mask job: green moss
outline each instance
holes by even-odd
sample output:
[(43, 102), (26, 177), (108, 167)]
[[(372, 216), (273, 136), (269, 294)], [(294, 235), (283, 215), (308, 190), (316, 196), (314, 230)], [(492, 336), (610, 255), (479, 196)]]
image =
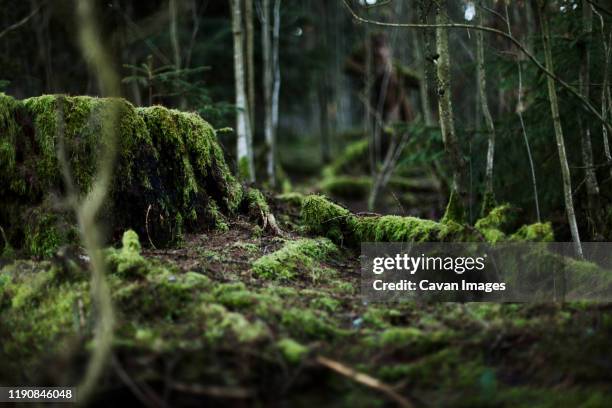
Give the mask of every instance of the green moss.
[(464, 224), (466, 221), (466, 212), (462, 202), (461, 198), (457, 192), (453, 190), (450, 195), (446, 210), (444, 215), (440, 222), (443, 223), (448, 223), (452, 222), (460, 224)]
[(349, 226), (353, 221), (353, 216), (350, 211), (328, 200), (325, 196), (311, 195), (304, 198), (302, 202), (301, 219), (308, 231), (318, 234), (326, 236), (337, 242), (342, 242), (345, 234), (349, 231)]
[[(242, 201), (242, 187), (232, 176), (225, 162), (213, 128), (196, 114), (176, 111), (159, 106), (136, 108), (122, 99), (106, 99), (81, 96), (45, 95), (18, 101), (1, 94), (0, 102), (0, 191), (7, 204), (0, 209), (0, 223), (7, 228), (7, 235), (29, 254), (47, 257), (58, 245), (70, 242), (67, 232), (52, 226), (59, 211), (45, 204), (45, 215), (36, 217), (44, 228), (44, 236), (38, 224), (22, 217), (47, 202), (59, 201), (51, 193), (64, 190), (57, 154), (60, 137), (64, 144), (71, 175), (79, 195), (84, 196), (91, 188), (101, 153), (108, 148), (109, 137), (105, 132), (112, 131), (117, 134), (117, 159), (109, 199), (102, 211), (101, 218), (112, 234), (130, 228), (142, 234), (146, 229), (156, 246), (180, 241), (184, 232), (193, 230), (207, 224), (220, 229), (228, 227), (222, 218), (235, 214)], [(106, 125), (112, 119), (112, 127)]]
[(516, 225), (517, 215), (516, 209), (507, 204), (502, 204), (492, 209), (482, 218), (475, 223), (475, 227), (480, 230), (492, 229), (496, 229), (501, 231), (507, 233)]
[(262, 216), (267, 216), (270, 212), (268, 204), (264, 196), (261, 191), (255, 188), (248, 188), (245, 192), (243, 200), (244, 200), (244, 205), (249, 213), (250, 214), (257, 219), (261, 219)]
[(396, 242), (417, 241), (421, 242), (426, 241), (435, 241), (439, 240), (441, 235), (445, 234), (447, 228), (445, 225), (429, 220), (425, 220), (413, 217), (386, 216), (380, 217), (366, 217), (355, 220), (354, 228), (356, 237), (362, 242)]
[(278, 348), (286, 360), (292, 364), (296, 364), (300, 362), (309, 352), (309, 348), (305, 346), (290, 338), (286, 338), (279, 340), (276, 344)]
[(488, 215), (497, 205), (494, 194), (490, 191), (486, 191), (484, 194), (483, 199), (481, 211), (482, 216), (484, 217)]
[(302, 239), (295, 241), (289, 241), (280, 249), (272, 253), (265, 255), (254, 262), (252, 269), (255, 276), (267, 279), (283, 279), (287, 280), (295, 278), (300, 271), (305, 271), (311, 279), (316, 278), (321, 267), (319, 262), (325, 259), (336, 251), (335, 245), (330, 241), (321, 237), (320, 239)]
[(328, 322), (327, 315), (321, 312), (316, 312), (310, 309), (290, 308), (283, 312), (282, 317), (282, 323), (289, 331), (293, 336), (298, 337), (316, 338), (321, 339), (330, 337), (337, 333), (336, 329)]
[(141, 248), (138, 236), (133, 230), (128, 230), (123, 234), (122, 241), (122, 248), (119, 250), (110, 249), (108, 253), (107, 259), (112, 269), (121, 275), (142, 276), (150, 271), (150, 265), (140, 254)]
[(246, 156), (239, 159), (238, 163), (238, 167), (237, 171), (238, 177), (240, 180), (247, 181), (247, 182), (251, 180), (251, 178), (249, 162), (248, 158)]
[(536, 223), (522, 226), (518, 231), (511, 235), (510, 240), (515, 241), (545, 242), (554, 242), (554, 235), (551, 223), (547, 222), (548, 223)]
[(201, 308), (200, 313), (204, 318), (205, 326), (203, 334), (209, 343), (217, 344), (221, 341), (227, 341), (232, 338), (242, 343), (249, 343), (260, 339), (267, 336), (267, 328), (263, 322), (259, 321), (251, 322), (242, 314), (235, 312), (230, 312), (224, 307), (218, 304), (204, 304)]

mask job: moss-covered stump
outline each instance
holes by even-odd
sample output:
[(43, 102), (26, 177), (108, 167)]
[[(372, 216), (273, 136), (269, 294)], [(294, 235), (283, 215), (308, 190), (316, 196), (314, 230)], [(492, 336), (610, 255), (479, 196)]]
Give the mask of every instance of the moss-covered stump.
[(80, 198), (90, 190), (96, 171), (97, 161), (107, 146), (103, 124), (115, 106), (120, 115), (112, 130), (118, 135), (117, 158), (109, 198), (100, 218), (110, 236), (118, 238), (123, 230), (131, 227), (156, 245), (163, 245), (180, 239), (183, 232), (208, 227), (224, 227), (226, 218), (233, 215), (241, 205), (243, 189), (231, 174), (225, 161), (213, 128), (197, 114), (182, 112), (161, 107), (136, 108), (123, 99), (105, 99), (80, 96), (45, 95), (20, 101), (0, 93), (0, 195), (3, 201), (0, 210), (0, 222), (12, 247), (20, 249), (26, 254), (40, 256), (50, 255), (60, 244), (73, 240), (77, 236), (72, 216), (62, 205), (66, 190), (58, 161), (58, 144), (63, 140), (71, 174)]

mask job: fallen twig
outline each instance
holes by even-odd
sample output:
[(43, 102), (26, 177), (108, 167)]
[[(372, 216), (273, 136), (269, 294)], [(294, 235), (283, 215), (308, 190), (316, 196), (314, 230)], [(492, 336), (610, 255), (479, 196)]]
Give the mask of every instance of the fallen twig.
[(412, 408), (415, 406), (407, 398), (401, 395), (390, 386), (373, 377), (363, 373), (361, 373), (341, 363), (322, 356), (317, 356), (315, 361), (319, 364), (326, 367), (359, 383), (382, 392), (392, 399), (400, 406), (404, 408)]

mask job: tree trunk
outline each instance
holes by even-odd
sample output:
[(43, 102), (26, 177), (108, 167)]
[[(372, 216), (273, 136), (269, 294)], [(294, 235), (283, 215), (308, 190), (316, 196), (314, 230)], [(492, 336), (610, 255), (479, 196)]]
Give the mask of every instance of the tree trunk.
[[(173, 56), (174, 68), (177, 73), (181, 70), (181, 54), (179, 41), (178, 34), (178, 11), (177, 7), (176, 0), (169, 0), (168, 4), (169, 6), (169, 30), (171, 46), (172, 46)], [(179, 104), (180, 108), (184, 110), (186, 107), (186, 101), (184, 95), (179, 95)]]
[[(247, 87), (248, 109), (248, 114), (250, 123), (250, 127), (253, 133), (255, 126), (255, 75), (254, 52), (254, 38), (253, 15), (253, 0), (244, 0), (244, 11), (246, 42), (246, 57)], [(252, 139), (250, 144), (252, 147)]]
[[(583, 115), (579, 115), (579, 128), (581, 132), (581, 144), (583, 165), (585, 168), (585, 182), (587, 193), (588, 219), (593, 236), (597, 236), (600, 224), (599, 217), (599, 188), (593, 164), (593, 155), (589, 122), (583, 118)], [(582, 0), (582, 39), (579, 46), (581, 63), (579, 77), (579, 81), (580, 93), (589, 100), (590, 88), (589, 84), (590, 78), (589, 72), (590, 68), (590, 54), (589, 49), (591, 41), (592, 29), (592, 13), (590, 4), (586, 0)]]
[[(488, 140), (485, 175), (485, 190), (483, 200), (483, 206), (482, 208), (484, 216), (494, 206), (495, 198), (493, 187), (493, 175), (495, 144), (495, 129), (493, 119), (489, 107), (487, 99), (486, 74), (484, 56), (484, 40), (482, 31), (476, 30), (476, 41), (477, 47), (476, 54), (477, 64), (479, 99), (481, 106), (481, 112), (485, 120), (485, 124), (487, 128)], [(483, 25), (484, 21), (482, 14), (482, 7), (476, 7), (478, 15), (478, 24)], [(479, 6), (482, 6), (482, 0), (479, 0)]]
[(236, 104), (236, 124), (237, 148), (238, 176), (244, 180), (251, 182), (255, 181), (252, 151), (250, 144), (251, 140), (251, 134), (250, 123), (248, 115), (247, 97), (245, 87), (245, 74), (243, 44), (242, 21), (242, 0), (231, 0), (233, 40), (234, 52), (234, 61)]
[(264, 101), (265, 107), (265, 136), (267, 152), (267, 161), (266, 165), (268, 180), (273, 189), (276, 185), (276, 179), (275, 175), (276, 165), (276, 130), (278, 122), (278, 100), (280, 88), (280, 69), (278, 57), (278, 46), (280, 26), (280, 0), (275, 0), (274, 7), (274, 12), (273, 25), (271, 25), (272, 20), (270, 10), (270, 0), (263, 0), (262, 11), (262, 35), (263, 69)]
[[(564, 139), (560, 116), (557, 96), (554, 79), (547, 75), (547, 85), (556, 141), (558, 149), (562, 176), (565, 206), (571, 233), (576, 253), (579, 257), (583, 257), (582, 248), (576, 219), (572, 195), (571, 176), (565, 149)], [(544, 0), (540, 0), (539, 14), (541, 27), (541, 33), (545, 58), (545, 66), (550, 72), (554, 72), (551, 48), (550, 34), (548, 24), (548, 17), (545, 10), (547, 2)]]
[[(441, 131), (447, 159), (451, 166), (453, 177), (451, 191), (451, 199), (454, 194), (454, 200), (449, 201), (454, 205), (459, 205), (463, 208), (453, 208), (451, 212), (456, 221), (460, 222), (465, 220), (465, 210), (467, 206), (466, 167), (455, 132), (451, 96), (450, 73), (450, 58), (448, 44), (448, 31), (447, 27), (437, 26), (436, 31), (436, 39), (438, 59), (436, 64), (437, 70), (437, 87), (440, 122)], [(446, 14), (446, 0), (441, 0), (436, 11), (436, 23), (440, 25), (448, 24), (448, 18)], [(447, 215), (451, 214), (447, 210)]]
[[(517, 58), (518, 82), (518, 88), (517, 90), (518, 96), (516, 112), (519, 118), (524, 142), (526, 147), (527, 155), (530, 167), (532, 181), (532, 185), (534, 193), (534, 199), (537, 221), (539, 223), (541, 222), (541, 218), (536, 177), (534, 164), (526, 128), (523, 116), (523, 112), (525, 108), (523, 101), (522, 69), (520, 56), (521, 54)], [(512, 36), (512, 31), (507, 4), (505, 7), (505, 14), (508, 34)], [(529, 16), (530, 14), (528, 13), (527, 21), (530, 25), (533, 21)], [(531, 6), (527, 5), (527, 9), (530, 10)]]

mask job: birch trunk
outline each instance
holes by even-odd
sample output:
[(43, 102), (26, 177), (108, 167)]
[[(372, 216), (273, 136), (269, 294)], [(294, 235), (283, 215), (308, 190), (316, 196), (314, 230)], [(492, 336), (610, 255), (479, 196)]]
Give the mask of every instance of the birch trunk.
[(251, 138), (250, 136), (251, 132), (248, 113), (247, 97), (245, 87), (245, 74), (243, 44), (242, 19), (242, 0), (231, 0), (232, 20), (234, 55), (235, 88), (236, 98), (236, 121), (237, 151), (238, 173), (239, 177), (250, 182), (255, 181), (252, 151), (250, 144)]
[[(482, 211), (484, 216), (494, 206), (495, 200), (493, 185), (493, 174), (495, 147), (495, 129), (493, 119), (489, 107), (487, 99), (486, 73), (485, 69), (484, 52), (484, 38), (482, 30), (476, 30), (476, 40), (477, 48), (476, 52), (479, 99), (481, 106), (481, 112), (484, 118), (487, 130), (488, 140), (485, 175), (485, 188)], [(484, 20), (482, 14), (482, 7), (476, 7), (478, 15), (478, 24), (483, 26)], [(478, 6), (483, 5), (480, 0)]]
[(454, 221), (465, 221), (465, 214), (467, 191), (465, 182), (466, 178), (465, 176), (466, 168), (464, 159), (461, 154), (460, 147), (455, 133), (451, 95), (450, 72), (450, 58), (448, 44), (448, 28), (441, 26), (448, 23), (448, 18), (445, 12), (446, 8), (446, 0), (441, 0), (436, 15), (436, 22), (439, 26), (436, 29), (436, 41), (438, 58), (436, 66), (437, 68), (437, 84), (438, 102), (441, 130), (446, 156), (452, 168), (453, 179), (452, 183), (450, 204), (459, 204), (463, 208), (452, 208), (450, 212), (453, 218), (459, 218)]
[[(583, 254), (575, 213), (572, 195), (571, 176), (565, 149), (564, 139), (560, 116), (557, 96), (554, 79), (547, 75), (547, 85), (555, 136), (559, 155), (562, 176), (565, 206), (573, 242), (577, 255), (582, 258)], [(548, 24), (548, 17), (545, 10), (546, 2), (541, 0), (539, 9), (541, 28), (541, 33), (545, 58), (545, 66), (550, 72), (554, 72), (551, 48), (550, 34)]]
[[(587, 196), (589, 219), (589, 223), (594, 235), (598, 235), (597, 231), (599, 227), (598, 215), (599, 211), (599, 188), (593, 164), (593, 155), (590, 130), (589, 121), (584, 119), (583, 115), (579, 115), (579, 128), (581, 132), (581, 144), (583, 165), (585, 168), (585, 183), (587, 192)], [(589, 84), (590, 78), (589, 72), (590, 68), (590, 55), (589, 48), (591, 40), (592, 30), (592, 13), (590, 5), (587, 0), (582, 0), (582, 40), (579, 47), (581, 56), (581, 63), (579, 77), (579, 86), (581, 94), (588, 100), (590, 96), (590, 88)]]

